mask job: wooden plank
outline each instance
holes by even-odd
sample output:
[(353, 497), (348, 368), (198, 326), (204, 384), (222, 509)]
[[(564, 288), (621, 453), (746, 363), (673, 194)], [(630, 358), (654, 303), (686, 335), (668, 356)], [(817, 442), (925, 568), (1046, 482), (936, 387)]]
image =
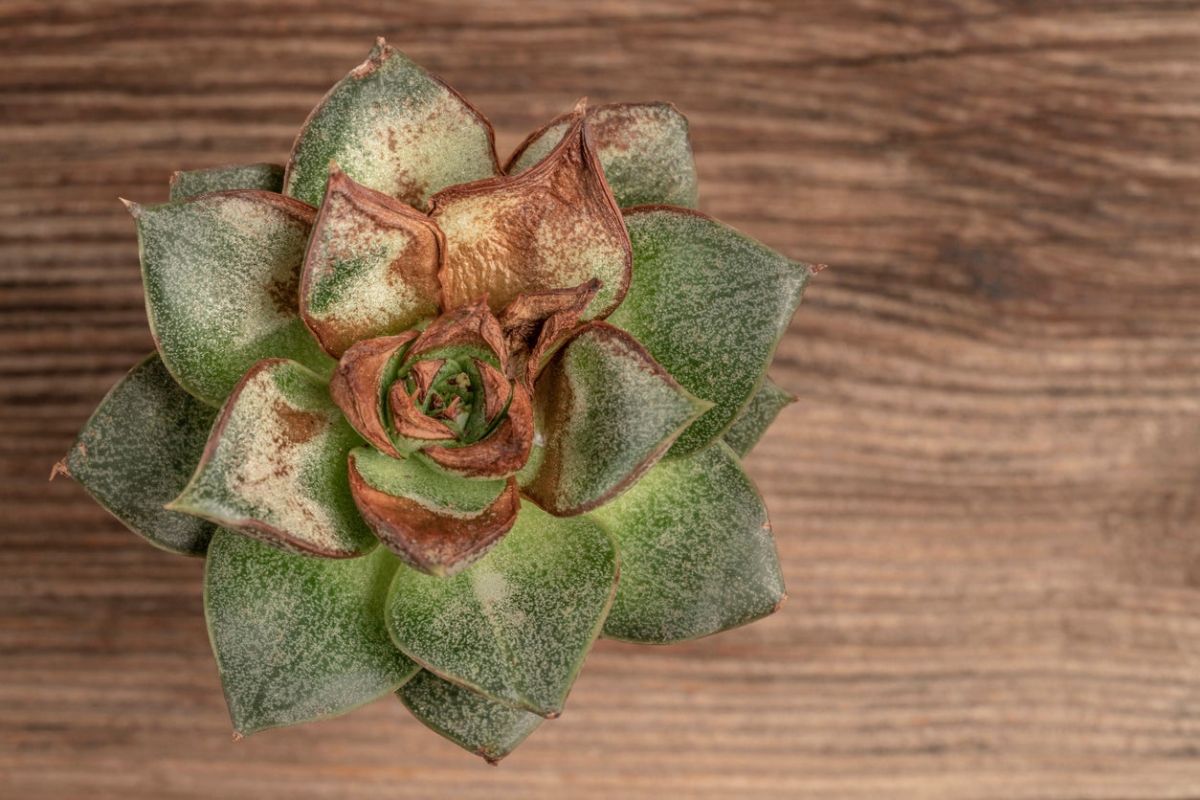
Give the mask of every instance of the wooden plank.
[[(0, 7), (0, 489), (0, 794), (21, 798), (646, 797), (1179, 798), (1200, 795), (1200, 98), (1200, 3), (1181, 0), (970, 0), (652, 1), (415, 3), (97, 0), (55, 3), (6, 0)], [(309, 107), (381, 34), (463, 90), (496, 122), (502, 154), (573, 100), (671, 99), (691, 118), (705, 209), (792, 256), (835, 265), (817, 280), (781, 347), (775, 378), (800, 397), (748, 463), (771, 507), (792, 599), (780, 614), (748, 628), (672, 649), (599, 644), (562, 719), (546, 726), (496, 771), (425, 731), (388, 699), (345, 718), (232, 743), (201, 617), (200, 565), (143, 546), (68, 483), (44, 478), (104, 390), (149, 347), (131, 223), (114, 198), (161, 201), (172, 169), (284, 157)]]

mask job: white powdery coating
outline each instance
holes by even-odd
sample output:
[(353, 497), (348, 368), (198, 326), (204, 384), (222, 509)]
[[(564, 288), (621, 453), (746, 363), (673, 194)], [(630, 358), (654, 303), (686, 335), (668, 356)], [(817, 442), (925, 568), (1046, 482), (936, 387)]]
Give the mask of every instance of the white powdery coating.
[(541, 714), (557, 713), (598, 631), (612, 596), (618, 558), (610, 539), (596, 524), (582, 518), (555, 518), (525, 502), (514, 527), (496, 547), (473, 566), (450, 578), (432, 577), (401, 567), (390, 595), (388, 618), (393, 637), (404, 651), (437, 674)]
[[(420, 295), (413, 286), (405, 281), (394, 265), (417, 240), (413, 233), (392, 227), (372, 226), (362, 221), (362, 216), (344, 194), (338, 193), (328, 200), (333, 205), (324, 211), (328, 227), (321, 232), (326, 264), (334, 265), (316, 278), (312, 291), (324, 289), (333, 293), (334, 297), (323, 310), (315, 311), (310, 304), (309, 314), (319, 319), (333, 320), (359, 328), (385, 328), (408, 309), (434, 307), (430, 299)], [(354, 270), (338, 269), (338, 262), (354, 262)]]
[(217, 660), (236, 730), (243, 733), (340, 714), (395, 689), (417, 667), (392, 646), (383, 624), (382, 596), (398, 561), (384, 548), (359, 559), (320, 559), (286, 553), (233, 532), (219, 530), (211, 546), (206, 573), (205, 606)]

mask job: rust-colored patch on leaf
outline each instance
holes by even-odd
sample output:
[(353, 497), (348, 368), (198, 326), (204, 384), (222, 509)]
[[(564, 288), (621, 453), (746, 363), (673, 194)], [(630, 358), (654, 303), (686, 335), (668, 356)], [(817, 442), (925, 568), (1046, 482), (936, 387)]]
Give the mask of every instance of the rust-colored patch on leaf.
[(301, 317), (325, 350), (337, 359), (355, 342), (408, 329), (420, 318), (437, 314), (438, 275), (444, 251), (444, 237), (426, 215), (392, 197), (359, 184), (333, 164), (323, 203), (313, 228), (305, 258), (299, 290)]
[(476, 478), (495, 478), (513, 474), (524, 466), (531, 452), (534, 432), (532, 402), (529, 391), (519, 382), (513, 385), (512, 397), (506, 417), (490, 435), (480, 441), (460, 447), (427, 447), (423, 451), (427, 457), (448, 471), (465, 477)]
[(618, 305), (628, 288), (632, 261), (631, 250), (620, 212), (600, 166), (585, 119), (585, 105), (582, 101), (572, 113), (572, 126), (554, 150), (538, 165), (516, 176), (505, 176), (447, 188), (433, 197), (431, 215), (446, 236), (448, 252), (439, 276), (444, 308), (453, 308), (485, 294), (493, 308), (502, 308), (522, 293), (569, 287), (596, 277), (602, 280), (606, 288), (587, 311), (590, 318), (604, 317)]
[(486, 300), (480, 299), (473, 303), (456, 308), (435, 319), (420, 335), (407, 355), (410, 362), (424, 354), (445, 347), (479, 347), (494, 354), (502, 370), (507, 368), (507, 351), (502, 330), (499, 323), (488, 307)]
[(397, 434), (410, 438), (426, 440), (449, 440), (454, 438), (454, 432), (444, 423), (425, 414), (418, 408), (402, 382), (396, 381), (388, 391), (388, 400), (392, 413), (393, 424)]
[(351, 424), (364, 438), (381, 451), (394, 457), (400, 455), (390, 440), (381, 411), (384, 372), (393, 356), (417, 337), (417, 332), (408, 332), (396, 336), (382, 337), (357, 343), (347, 350), (340, 361), (330, 383), (330, 395)]
[(481, 375), (485, 419), (490, 424), (508, 405), (513, 391), (511, 383), (505, 375), (490, 364), (478, 359), (473, 359), (474, 363)]
[(532, 385), (543, 363), (580, 325), (580, 317), (601, 286), (596, 278), (575, 287), (527, 293), (518, 296), (498, 315), (513, 361), (510, 369), (514, 377), (524, 380), (528, 387)]
[(415, 568), (432, 574), (447, 575), (464, 568), (484, 553), (513, 527), (520, 505), (516, 481), (512, 478), (494, 502), (476, 516), (463, 517), (444, 514), (408, 498), (392, 496), (369, 485), (358, 470), (352, 454), (349, 464), (350, 489), (355, 503), (366, 522), (386, 546)]
[(277, 399), (273, 405), (273, 411), (280, 422), (282, 433), (288, 444), (301, 444), (310, 440), (320, 433), (326, 421), (321, 415), (297, 409), (289, 405), (281, 399)]

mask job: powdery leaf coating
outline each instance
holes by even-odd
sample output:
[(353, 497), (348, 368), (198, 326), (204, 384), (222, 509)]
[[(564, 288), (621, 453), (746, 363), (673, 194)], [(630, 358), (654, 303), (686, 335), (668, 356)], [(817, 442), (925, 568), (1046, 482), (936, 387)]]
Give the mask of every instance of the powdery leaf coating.
[(200, 457), (217, 411), (193, 398), (176, 384), (156, 353), (145, 358), (112, 388), (83, 428), (70, 451), (54, 471), (65, 472), (81, 484), (93, 498), (128, 527), (160, 548), (183, 555), (203, 555), (215, 529), (213, 523), (162, 508), (184, 488)]
[(426, 670), (422, 670), (396, 692), (400, 700), (419, 721), (440, 735), (493, 764), (497, 763), (523, 742), (544, 721), (541, 716), (494, 700), (440, 678)]
[(600, 321), (583, 328), (547, 365), (536, 386), (538, 428), (545, 441), (538, 474), (524, 487), (528, 495), (549, 512), (560, 515), (577, 514), (602, 504), (637, 480), (688, 426), (711, 406), (685, 390), (627, 333)]
[(361, 555), (376, 546), (376, 541), (358, 514), (350, 495), (346, 465), (348, 452), (362, 442), (330, 399), (323, 381), (297, 363), (278, 359), (262, 361), (248, 372), (222, 410), (193, 478), (170, 508), (199, 516), (288, 550), (335, 558)]
[(765, 377), (761, 385), (724, 435), (723, 439), (739, 457), (743, 457), (749, 453), (781, 411), (797, 399), (773, 382), (769, 377)]
[(355, 503), (364, 519), (384, 544), (414, 568), (435, 575), (454, 574), (486, 553), (513, 525), (519, 510), (519, 498), (515, 480), (467, 480), (430, 468), (417, 456), (396, 460), (364, 446), (351, 452), (349, 460), (350, 489)]
[(754, 393), (795, 310), (812, 271), (808, 265), (792, 261), (728, 227), (697, 212), (667, 207), (643, 207), (626, 211), (626, 221), (635, 252), (633, 280), (626, 300), (608, 321), (632, 334), (687, 390), (714, 402), (715, 406), (680, 437), (671, 455), (683, 455), (704, 447), (727, 429)]
[[(694, 208), (698, 203), (698, 184), (686, 118), (670, 103), (650, 102), (646, 103), (621, 103), (597, 106), (588, 110), (587, 119), (604, 173), (618, 203), (623, 208), (645, 204), (663, 204)], [(511, 156), (505, 171), (511, 175), (519, 174), (541, 161), (561, 139), (570, 126), (570, 114), (565, 114), (530, 135)]]
[(397, 689), (418, 670), (418, 666), (392, 646), (383, 623), (385, 591), (399, 563), (384, 547), (361, 559), (341, 560), (311, 558), (282, 551), (228, 530), (219, 529), (210, 546), (205, 573), (205, 612), (211, 640), (234, 729), (238, 735), (340, 715)]
[(604, 628), (604, 636), (642, 643), (662, 644), (704, 636), (753, 621), (774, 611), (785, 598), (782, 576), (764, 504), (729, 447), (720, 442), (687, 457), (663, 459), (622, 497), (590, 513), (616, 540), (624, 561), (616, 598)]
[(277, 193), (281, 192), (283, 180), (283, 167), (275, 164), (257, 163), (245, 165), (230, 165), (187, 171), (177, 171), (171, 175), (169, 199), (175, 201), (193, 197), (210, 192), (240, 189), (256, 189)]
[(450, 578), (432, 577), (403, 566), (397, 573), (388, 597), (387, 618), (390, 635), (401, 650), (438, 676), (498, 700), (544, 716), (557, 716), (585, 657), (601, 627), (614, 593), (619, 559), (611, 540), (599, 526), (584, 517), (556, 518), (527, 503), (523, 504), (515, 526), (490, 552), (471, 567)]
[(380, 39), (366, 60), (333, 87), (310, 114), (296, 140), (287, 167), (284, 193), (316, 206), (324, 195), (330, 162), (335, 162), (356, 181), (423, 210), (432, 196), (445, 187), (500, 175), (494, 148), (494, 137), (491, 124), (458, 93)]
[(255, 190), (235, 190), (202, 195), (194, 199), (148, 207), (130, 206), (136, 219), (148, 316), (164, 364), (187, 391), (212, 405), (220, 405), (243, 374), (257, 361), (271, 357), (290, 357), (325, 375), (334, 366), (310, 335), (296, 311), (299, 270), (315, 209), (277, 194)]
[(359, 340), (403, 332), (438, 312), (438, 273), (443, 245), (441, 234), (425, 215), (394, 199), (355, 182), (335, 167), (331, 172), (327, 191), (311, 233), (301, 279), (300, 310), (306, 323), (328, 353), (337, 358)]
[(443, 309), (452, 309), (485, 296), (493, 310), (501, 309), (521, 293), (573, 287), (596, 277), (602, 284), (583, 317), (604, 318), (621, 300), (628, 286), (631, 255), (620, 213), (593, 151), (580, 108), (575, 111), (573, 124), (558, 146), (537, 166), (516, 177), (504, 177), (446, 189), (433, 198), (431, 215), (445, 235), (448, 248), (441, 276)]

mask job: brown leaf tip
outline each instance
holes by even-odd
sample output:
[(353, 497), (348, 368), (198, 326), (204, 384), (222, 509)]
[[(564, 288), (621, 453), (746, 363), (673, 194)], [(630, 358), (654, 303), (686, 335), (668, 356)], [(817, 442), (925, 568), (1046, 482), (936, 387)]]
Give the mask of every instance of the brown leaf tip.
[(65, 456), (53, 464), (49, 476), (48, 480), (52, 481), (60, 475), (70, 477), (70, 472), (66, 463), (67, 457)]
[(827, 269), (829, 265), (823, 264), (814, 264), (808, 266), (811, 274), (815, 275), (820, 273)]
[(778, 612), (785, 604), (790, 597), (785, 593), (784, 593), (772, 608), (771, 612), (772, 614)]
[(132, 216), (136, 218), (140, 216), (142, 212), (142, 206), (132, 201), (126, 199), (122, 197), (118, 197), (118, 199)]

